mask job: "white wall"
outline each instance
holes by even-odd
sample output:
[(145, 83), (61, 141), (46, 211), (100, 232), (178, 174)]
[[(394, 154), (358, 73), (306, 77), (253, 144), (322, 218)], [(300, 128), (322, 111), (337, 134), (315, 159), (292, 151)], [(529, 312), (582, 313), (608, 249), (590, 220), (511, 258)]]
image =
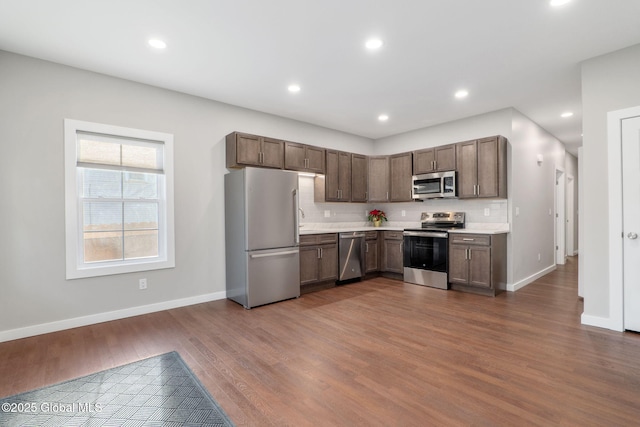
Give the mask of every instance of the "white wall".
[[(0, 138), (3, 153), (0, 157), (0, 237), (0, 341), (60, 328), (107, 319), (122, 314), (136, 314), (134, 307), (156, 304), (155, 309), (162, 308), (162, 303), (175, 300), (191, 302), (223, 297), (225, 288), (223, 189), (223, 176), (226, 172), (224, 135), (236, 130), (368, 154), (372, 147), (368, 139), (191, 96), (0, 51)], [(175, 202), (176, 268), (167, 270), (65, 281), (63, 118), (68, 118), (171, 133), (175, 139)], [(148, 277), (149, 289), (144, 291), (137, 290), (137, 280), (142, 277)], [(34, 329), (28, 326), (50, 324)]]
[(584, 305), (583, 323), (608, 327), (609, 321), (609, 234), (621, 231), (608, 229), (608, 181), (607, 112), (640, 105), (640, 85), (637, 80), (640, 75), (640, 44), (586, 61), (582, 64), (583, 137), (582, 166), (583, 170), (582, 183), (583, 208), (580, 213), (582, 224), (580, 256), (582, 260)]
[[(567, 207), (571, 202), (573, 205), (573, 247), (574, 251), (579, 251), (578, 239), (579, 217), (579, 177), (578, 158), (566, 151), (565, 158), (565, 170), (567, 178), (572, 175), (573, 177), (574, 196), (572, 201), (569, 200), (569, 194), (567, 191)], [(569, 219), (569, 212), (567, 209), (567, 219)], [(571, 256), (574, 254), (569, 254), (567, 255)]]

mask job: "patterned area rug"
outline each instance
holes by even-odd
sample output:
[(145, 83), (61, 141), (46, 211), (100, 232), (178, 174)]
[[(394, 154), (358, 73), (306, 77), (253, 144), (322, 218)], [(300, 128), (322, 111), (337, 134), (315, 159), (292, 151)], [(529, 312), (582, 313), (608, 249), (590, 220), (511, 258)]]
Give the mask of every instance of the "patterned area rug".
[(107, 427), (204, 426), (235, 426), (184, 362), (177, 352), (171, 352), (40, 389), (6, 398), (0, 400), (0, 426), (68, 426)]

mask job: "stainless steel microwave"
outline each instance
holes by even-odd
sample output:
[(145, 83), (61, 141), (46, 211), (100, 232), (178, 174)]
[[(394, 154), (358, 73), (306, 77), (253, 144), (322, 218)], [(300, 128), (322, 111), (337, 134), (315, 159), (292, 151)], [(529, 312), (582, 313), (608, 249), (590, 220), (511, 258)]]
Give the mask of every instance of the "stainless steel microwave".
[(447, 171), (443, 172), (417, 175), (412, 176), (412, 199), (453, 198), (457, 197), (456, 180), (456, 171)]

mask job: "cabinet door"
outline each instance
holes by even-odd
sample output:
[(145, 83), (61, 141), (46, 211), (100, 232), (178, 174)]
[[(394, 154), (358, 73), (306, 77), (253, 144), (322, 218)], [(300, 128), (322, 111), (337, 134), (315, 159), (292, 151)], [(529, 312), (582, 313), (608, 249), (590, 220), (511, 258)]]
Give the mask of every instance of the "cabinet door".
[(475, 140), (473, 141), (461, 142), (456, 145), (456, 157), (458, 174), (457, 175), (457, 180), (458, 198), (472, 198), (477, 197), (475, 190), (475, 187), (477, 183), (477, 145)]
[(261, 165), (261, 137), (253, 135), (243, 134), (237, 134), (236, 139), (236, 161), (238, 164), (249, 165), (254, 165), (258, 166)]
[(477, 141), (477, 173), (478, 197), (498, 197), (499, 193), (498, 182), (498, 141), (497, 137), (482, 139)]
[(284, 145), (283, 141), (273, 139), (264, 137), (262, 141), (262, 166), (276, 168), (283, 168), (284, 164)]
[(449, 264), (448, 279), (450, 283), (468, 284), (469, 280), (469, 264), (466, 256), (467, 252), (468, 246), (464, 245), (449, 245)]
[(411, 153), (404, 153), (402, 154), (390, 156), (390, 202), (411, 201), (412, 199), (412, 160)]
[(310, 172), (322, 174), (326, 173), (325, 172), (325, 150), (321, 148), (312, 146), (306, 146), (306, 155), (307, 163), (306, 170)]
[(290, 170), (305, 170), (306, 167), (305, 146), (301, 144), (286, 142), (285, 145), (285, 160), (284, 165), (285, 169)]
[(387, 272), (402, 273), (404, 272), (403, 259), (403, 240), (391, 240), (385, 239), (384, 242), (382, 266), (382, 271)]
[(363, 155), (352, 154), (351, 181), (351, 201), (356, 202), (367, 202), (367, 197), (367, 157)]
[(339, 179), (340, 201), (347, 201), (347, 202), (351, 200), (351, 154), (344, 152), (338, 152), (338, 162), (339, 164), (338, 169)]
[(389, 158), (386, 156), (377, 156), (375, 157), (369, 157), (368, 180), (368, 202), (387, 202), (389, 199)]
[(319, 275), (319, 248), (316, 246), (299, 247), (300, 267), (300, 284), (303, 285), (318, 281)]
[(492, 284), (491, 279), (491, 248), (486, 246), (484, 247), (470, 247), (469, 274), (469, 284), (475, 286), (487, 288), (491, 288)]
[(436, 171), (452, 171), (456, 170), (456, 148), (455, 144), (452, 144), (444, 146), (434, 148), (435, 155), (435, 159)]
[(430, 173), (434, 171), (435, 154), (435, 150), (432, 148), (414, 152), (413, 157), (413, 174), (416, 175), (421, 174)]
[(339, 155), (338, 151), (330, 150), (326, 150), (326, 163), (325, 186), (325, 201), (339, 201)]
[(379, 271), (379, 260), (378, 239), (373, 240), (365, 240), (365, 273), (374, 272)]
[(319, 275), (318, 280), (321, 281), (329, 280), (333, 280), (338, 278), (338, 249), (337, 245), (324, 245), (320, 247), (321, 253), (321, 257), (319, 261)]

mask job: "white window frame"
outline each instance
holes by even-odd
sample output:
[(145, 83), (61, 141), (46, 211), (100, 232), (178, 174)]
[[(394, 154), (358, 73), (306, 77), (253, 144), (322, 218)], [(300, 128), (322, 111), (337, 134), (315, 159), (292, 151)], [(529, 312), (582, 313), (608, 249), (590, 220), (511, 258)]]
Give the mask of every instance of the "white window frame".
[[(66, 279), (74, 279), (155, 270), (175, 267), (174, 203), (173, 164), (173, 135), (165, 133), (68, 119), (64, 119), (65, 154), (65, 218), (66, 240)], [(164, 186), (160, 186), (159, 223), (159, 252), (158, 257), (85, 263), (83, 259), (83, 225), (81, 203), (81, 187), (80, 174), (77, 162), (77, 136), (79, 132), (99, 134), (118, 138), (147, 140), (163, 144), (163, 156)]]

